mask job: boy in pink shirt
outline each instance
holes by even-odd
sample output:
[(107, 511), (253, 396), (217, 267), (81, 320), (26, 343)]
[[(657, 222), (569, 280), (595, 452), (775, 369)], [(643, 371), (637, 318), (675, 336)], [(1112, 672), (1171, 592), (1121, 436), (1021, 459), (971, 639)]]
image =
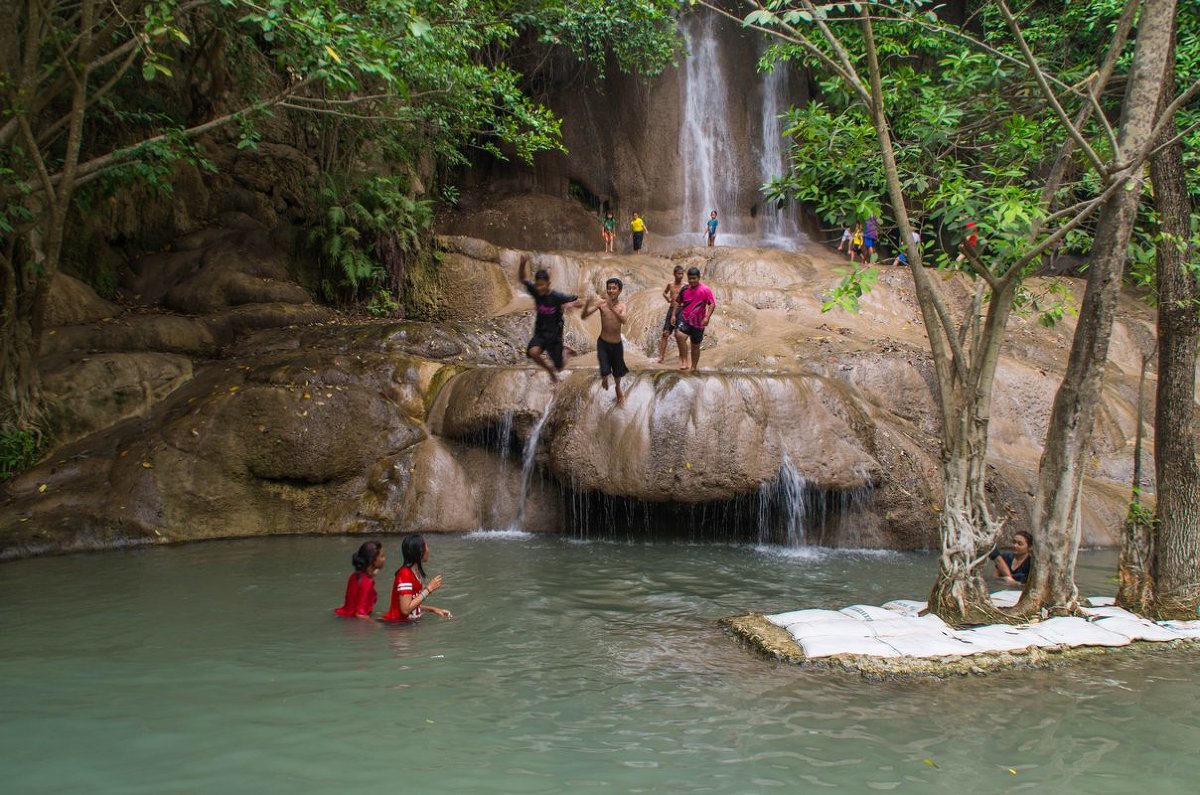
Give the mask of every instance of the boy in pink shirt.
[[(710, 288), (700, 281), (700, 270), (693, 266), (687, 272), (687, 284), (679, 292), (676, 298), (678, 324), (675, 331), (675, 335), (680, 357), (680, 371), (697, 370), (704, 333), (715, 307), (715, 298)], [(690, 346), (690, 366), (689, 363), (689, 344)]]

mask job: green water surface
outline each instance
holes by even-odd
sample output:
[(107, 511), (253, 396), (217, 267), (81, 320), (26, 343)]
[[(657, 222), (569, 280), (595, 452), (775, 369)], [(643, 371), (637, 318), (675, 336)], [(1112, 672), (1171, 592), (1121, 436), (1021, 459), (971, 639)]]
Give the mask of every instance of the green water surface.
[[(1110, 655), (1066, 667), (930, 682), (870, 683), (855, 676), (777, 664), (743, 650), (715, 624), (724, 615), (925, 597), (936, 564), (933, 556), (705, 544), (580, 542), (552, 537), (476, 535), (431, 538), (430, 574), (443, 572), (446, 586), (430, 602), (453, 610), (457, 618), (397, 627), (335, 617), (358, 538), (280, 538), (135, 550), (17, 562), (0, 565), (0, 768), (6, 793), (724, 793), (897, 791), (919, 793), (1195, 793), (1200, 786), (1200, 724), (1194, 655), (1177, 651)], [(1084, 553), (1078, 577), (1085, 594), (1112, 593), (1113, 553)], [(378, 581), (383, 612), (399, 539), (389, 538), (389, 565)]]

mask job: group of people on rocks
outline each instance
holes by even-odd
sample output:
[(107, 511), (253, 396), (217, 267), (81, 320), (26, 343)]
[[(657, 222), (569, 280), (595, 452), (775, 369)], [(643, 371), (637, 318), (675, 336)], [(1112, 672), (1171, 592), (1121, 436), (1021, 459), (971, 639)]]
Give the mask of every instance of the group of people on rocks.
[[(600, 312), (601, 329), (597, 344), (597, 354), (602, 386), (607, 391), (610, 376), (615, 384), (617, 404), (624, 404), (625, 395), (621, 380), (629, 371), (624, 358), (622, 330), (628, 319), (627, 308), (620, 298), (624, 285), (620, 278), (612, 277), (605, 281), (605, 297), (601, 300), (589, 296), (582, 304), (579, 297), (552, 289), (549, 272), (541, 268), (534, 272), (532, 281), (528, 280), (529, 257), (522, 254), (517, 276), (535, 302), (535, 318), (533, 334), (526, 348), (527, 357), (546, 371), (555, 383), (574, 351), (563, 343), (565, 310), (581, 306), (583, 319)], [(700, 280), (700, 270), (694, 266), (686, 271), (681, 265), (675, 265), (672, 281), (668, 282), (662, 294), (668, 305), (660, 338), (659, 363), (664, 361), (668, 339), (674, 334), (679, 354), (679, 369), (685, 371), (698, 369), (703, 337), (715, 307), (715, 297), (711, 289)]]
[[(645, 221), (638, 212), (631, 213), (630, 228), (632, 251), (637, 254), (642, 251), (647, 230)], [(607, 210), (601, 224), (601, 233), (605, 253), (614, 253), (617, 222), (613, 211)], [(712, 210), (705, 222), (705, 236), (707, 247), (714, 247), (719, 223), (718, 214), (716, 210)]]
[[(837, 250), (847, 255), (851, 262), (871, 263), (877, 260), (881, 231), (880, 218), (872, 214), (864, 222), (844, 223)], [(962, 226), (962, 237), (955, 262), (961, 262), (977, 254), (979, 243), (977, 223), (970, 219)], [(895, 266), (907, 266), (909, 261), (904, 245), (900, 245), (896, 247), (897, 254), (889, 261)], [(911, 234), (913, 243), (918, 250), (922, 247), (922, 234), (914, 222)]]

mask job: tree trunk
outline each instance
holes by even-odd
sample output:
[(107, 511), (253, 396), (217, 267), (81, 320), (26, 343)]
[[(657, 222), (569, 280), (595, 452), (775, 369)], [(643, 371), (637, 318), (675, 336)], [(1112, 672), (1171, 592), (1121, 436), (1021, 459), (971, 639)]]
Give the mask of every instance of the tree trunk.
[(41, 294), (45, 292), (33, 265), (23, 262), (22, 246), (15, 241), (11, 241), (0, 257), (0, 290), (3, 296), (3, 314), (0, 318), (0, 429), (37, 430), (39, 425), (41, 395), (37, 359), (38, 335), (35, 327), (40, 320)]
[(1144, 356), (1139, 381), (1137, 408), (1131, 500), (1123, 529), (1118, 569), (1118, 589), (1116, 601), (1120, 607), (1142, 614), (1148, 614), (1153, 598), (1153, 580), (1151, 573), (1154, 522), (1153, 516), (1142, 504), (1140, 499), (1142, 475), (1142, 451), (1144, 432), (1144, 388), (1147, 370), (1152, 356)]
[[(1139, 207), (1141, 166), (1117, 172), (1112, 178), (1126, 181), (1102, 206), (1088, 272), (1087, 285), (1064, 378), (1055, 397), (1032, 510), (1036, 552), (1029, 581), (1015, 612), (1023, 616), (1072, 614), (1078, 610), (1078, 593), (1073, 578), (1080, 537), (1079, 510), (1081, 486), (1106, 364), (1112, 326), (1130, 238)], [(1148, 146), (1155, 122), (1175, 11), (1175, 0), (1146, 0), (1138, 28), (1136, 46), (1127, 86), (1118, 141), (1121, 157), (1131, 158)]]
[[(1199, 297), (1193, 272), (1187, 267), (1190, 203), (1186, 187), (1182, 143), (1176, 141), (1151, 159), (1151, 175), (1162, 235), (1157, 251), (1158, 341), (1159, 362), (1155, 424), (1155, 456), (1157, 491), (1157, 533), (1151, 567), (1155, 589), (1153, 612), (1160, 618), (1196, 619), (1200, 601), (1200, 468), (1197, 464), (1195, 436), (1195, 385), (1197, 346), (1200, 341), (1200, 316), (1194, 303)], [(1165, 70), (1164, 93), (1174, 94), (1174, 69)], [(1177, 131), (1174, 124), (1164, 134), (1168, 139)]]
[(940, 526), (941, 551), (938, 574), (929, 597), (929, 610), (950, 624), (957, 625), (1001, 623), (1007, 620), (1005, 615), (992, 606), (986, 582), (979, 572), (994, 544), (1001, 526), (991, 518), (987, 505), (985, 487), (986, 478), (987, 422), (976, 418), (973, 411), (965, 410), (954, 428), (945, 430), (943, 434), (942, 479), (944, 492)]

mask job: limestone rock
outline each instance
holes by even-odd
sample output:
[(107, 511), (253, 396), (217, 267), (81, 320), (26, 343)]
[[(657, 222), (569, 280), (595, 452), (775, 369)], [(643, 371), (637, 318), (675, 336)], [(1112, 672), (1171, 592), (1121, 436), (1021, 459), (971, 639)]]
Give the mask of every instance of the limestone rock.
[(58, 272), (51, 279), (47, 290), (44, 307), (43, 323), (47, 326), (63, 326), (88, 323), (118, 315), (121, 310), (114, 304), (101, 298), (86, 284), (64, 273)]

